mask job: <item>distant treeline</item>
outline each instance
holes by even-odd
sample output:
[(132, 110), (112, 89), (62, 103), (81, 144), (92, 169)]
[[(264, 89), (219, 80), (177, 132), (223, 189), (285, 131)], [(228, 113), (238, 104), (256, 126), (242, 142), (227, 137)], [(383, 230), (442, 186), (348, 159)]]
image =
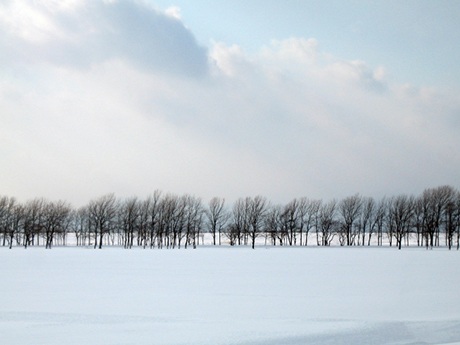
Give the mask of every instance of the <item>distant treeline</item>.
[(216, 197), (204, 204), (200, 198), (188, 195), (177, 196), (156, 191), (146, 199), (131, 198), (118, 200), (113, 193), (92, 200), (82, 208), (74, 209), (67, 201), (50, 201), (43, 199), (34, 199), (21, 204), (12, 197), (0, 197), (0, 244), (5, 247), (22, 246), (43, 246), (50, 248), (55, 245), (91, 246), (95, 248), (110, 246), (153, 248), (194, 248), (203, 243), (204, 233), (210, 240), (207, 245), (254, 246), (258, 244), (288, 246), (329, 245), (352, 246), (388, 245), (399, 248), (410, 245), (423, 246), (427, 248), (443, 247), (460, 249), (460, 192), (450, 185), (427, 189), (420, 196), (400, 195), (377, 200), (357, 194), (340, 200), (327, 201), (299, 198), (283, 205), (272, 204), (262, 196), (241, 198), (228, 207), (224, 199)]

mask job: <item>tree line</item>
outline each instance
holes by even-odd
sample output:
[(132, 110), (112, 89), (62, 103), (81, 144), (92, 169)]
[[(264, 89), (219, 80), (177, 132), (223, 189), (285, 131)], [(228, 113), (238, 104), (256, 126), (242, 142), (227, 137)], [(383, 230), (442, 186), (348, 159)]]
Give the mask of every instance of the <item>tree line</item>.
[(394, 246), (400, 249), (404, 246), (414, 245), (429, 248), (437, 247), (460, 248), (460, 192), (451, 186), (442, 186), (424, 190), (420, 196), (402, 195), (377, 199), (356, 194), (340, 200), (325, 201), (306, 198), (297, 198), (284, 205), (272, 204), (263, 196), (241, 198), (228, 206), (223, 198), (215, 197), (205, 204), (201, 199), (190, 195), (165, 194), (158, 190), (146, 199), (133, 198), (117, 199), (114, 194), (108, 194), (92, 200), (85, 206), (75, 209), (67, 201), (49, 201), (39, 197), (21, 204), (14, 197), (0, 196), (0, 242), (3, 247), (24, 246), (43, 246), (48, 249), (55, 245), (70, 245), (95, 247), (114, 246), (152, 248), (195, 248), (204, 242), (205, 233), (210, 239), (209, 245), (250, 246), (254, 249), (257, 244), (287, 246), (305, 246), (309, 245), (326, 246), (336, 245), (345, 246)]

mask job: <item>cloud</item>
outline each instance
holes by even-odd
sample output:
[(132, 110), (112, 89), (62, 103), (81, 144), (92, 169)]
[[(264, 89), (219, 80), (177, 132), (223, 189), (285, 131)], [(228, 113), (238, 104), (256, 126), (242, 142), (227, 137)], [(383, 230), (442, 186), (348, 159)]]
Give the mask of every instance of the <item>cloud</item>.
[(92, 64), (121, 57), (137, 66), (158, 72), (162, 72), (194, 77), (207, 75), (207, 50), (198, 45), (192, 33), (169, 10), (167, 15), (158, 11), (141, 2), (125, 1), (69, 1), (65, 2), (49, 1), (35, 2), (20, 0), (0, 5), (0, 27), (4, 29), (0, 40), (11, 44), (5, 51), (4, 62), (19, 62), (31, 64), (44, 63), (81, 68), (87, 68)]
[(411, 85), (397, 85), (387, 79), (386, 66), (372, 67), (361, 61), (348, 61), (322, 51), (316, 39), (292, 38), (270, 42), (257, 52), (249, 53), (239, 46), (216, 41), (207, 50), (197, 45), (191, 31), (185, 28), (179, 17), (153, 9), (140, 2), (14, 2), (3, 2), (0, 12), (0, 53), (2, 78), (0, 82), (0, 167), (1, 192), (25, 199), (36, 196), (67, 199), (79, 205), (100, 194), (114, 192), (121, 196), (145, 196), (157, 188), (173, 193), (190, 193), (208, 199), (218, 194), (230, 201), (242, 196), (262, 194), (275, 202), (283, 202), (297, 196), (320, 198), (340, 197), (357, 193), (377, 196), (419, 192), (425, 188), (442, 184), (458, 185), (459, 161), (458, 116), (460, 108), (459, 93)]
[[(460, 100), (458, 96), (441, 91), (430, 92), (425, 88), (413, 86), (411, 95), (401, 93), (400, 86), (391, 84), (386, 78), (383, 67), (371, 68), (361, 61), (345, 61), (320, 51), (315, 41), (292, 38), (264, 48), (261, 53), (245, 57), (245, 53), (234, 46), (227, 47), (227, 54), (224, 45), (218, 45), (219, 54), (212, 55), (215, 59), (223, 58), (215, 64), (224, 66), (221, 73), (232, 78), (232, 83), (227, 91), (230, 95), (241, 90), (241, 94), (232, 98), (246, 100), (247, 104), (238, 112), (247, 116), (253, 113), (260, 115), (257, 125), (244, 126), (244, 119), (236, 128), (250, 128), (246, 135), (256, 137), (268, 156), (276, 157), (279, 170), (284, 167), (291, 172), (299, 169), (291, 181), (297, 179), (299, 187), (304, 185), (316, 194), (327, 194), (357, 191), (383, 194), (391, 190), (397, 191), (408, 190), (415, 192), (427, 185), (448, 183), (455, 184), (455, 171), (459, 156), (453, 149), (458, 141), (455, 137), (459, 126), (451, 127), (452, 114), (458, 114)], [(445, 172), (439, 166), (447, 167)], [(233, 73), (228, 73), (229, 65)], [(249, 110), (255, 106), (257, 110)]]
[(179, 20), (183, 19), (181, 17), (181, 11), (179, 7), (175, 6), (171, 6), (165, 10), (165, 14), (175, 19)]

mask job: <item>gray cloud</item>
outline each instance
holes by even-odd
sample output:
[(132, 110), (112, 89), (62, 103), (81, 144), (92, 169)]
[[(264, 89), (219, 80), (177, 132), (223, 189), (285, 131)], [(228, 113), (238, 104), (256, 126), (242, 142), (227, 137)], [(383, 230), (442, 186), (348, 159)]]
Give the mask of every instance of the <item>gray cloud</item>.
[(14, 25), (4, 21), (0, 23), (5, 29), (0, 36), (1, 51), (5, 53), (2, 61), (33, 63), (42, 62), (79, 68), (87, 68), (93, 64), (116, 58), (122, 58), (143, 69), (186, 76), (198, 77), (206, 74), (208, 69), (207, 50), (199, 45), (190, 31), (178, 20), (156, 10), (141, 2), (129, 1), (89, 1), (71, 10), (65, 10), (36, 5), (29, 8), (37, 18), (37, 25), (32, 24), (21, 30), (10, 30)]
[(126, 1), (117, 3), (106, 5), (108, 16), (113, 27), (113, 32), (109, 36), (115, 43), (116, 48), (123, 55), (138, 62), (146, 67), (161, 68), (168, 71), (181, 73), (181, 75), (203, 75), (207, 69), (207, 51), (198, 45), (193, 36), (179, 20), (154, 11), (136, 3)]

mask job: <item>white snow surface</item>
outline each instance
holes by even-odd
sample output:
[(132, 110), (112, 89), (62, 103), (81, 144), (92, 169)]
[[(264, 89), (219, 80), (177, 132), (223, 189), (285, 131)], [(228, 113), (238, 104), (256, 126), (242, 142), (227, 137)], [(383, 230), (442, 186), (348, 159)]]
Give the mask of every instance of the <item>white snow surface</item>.
[(460, 344), (460, 252), (443, 249), (431, 250), (410, 247), (400, 251), (390, 248), (304, 248), (259, 247), (254, 250), (244, 247), (200, 247), (195, 250), (153, 250), (110, 248), (99, 250), (72, 247), (47, 250), (40, 248), (0, 248), (1, 270), (0, 291), (0, 326), (1, 344), (99, 344), (179, 344), (266, 345), (337, 344)]

